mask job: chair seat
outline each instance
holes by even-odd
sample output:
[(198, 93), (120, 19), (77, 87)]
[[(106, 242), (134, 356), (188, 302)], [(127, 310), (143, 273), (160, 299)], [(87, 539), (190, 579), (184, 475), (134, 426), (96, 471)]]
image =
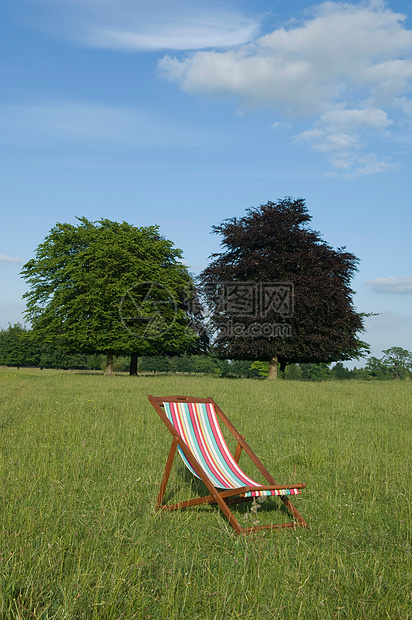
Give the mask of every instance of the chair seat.
[[(164, 409), (168, 418), (178, 432), (205, 473), (216, 488), (225, 489), (235, 489), (243, 487), (255, 487), (264, 486), (255, 481), (245, 474), (234, 459), (223, 436), (213, 403), (165, 402)], [(251, 497), (277, 495), (296, 495), (301, 492), (297, 489), (256, 490), (241, 494), (245, 497)], [(194, 466), (185, 455), (179, 446), (178, 451), (185, 465), (194, 476), (201, 479)]]

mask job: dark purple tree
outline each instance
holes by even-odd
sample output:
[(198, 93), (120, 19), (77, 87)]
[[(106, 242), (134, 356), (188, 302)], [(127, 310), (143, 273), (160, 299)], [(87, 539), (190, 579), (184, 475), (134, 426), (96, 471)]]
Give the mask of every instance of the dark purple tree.
[(357, 269), (359, 260), (344, 248), (334, 249), (323, 240), (320, 233), (309, 228), (310, 216), (303, 199), (294, 200), (286, 197), (275, 203), (271, 202), (256, 208), (249, 209), (244, 217), (228, 219), (213, 228), (213, 232), (222, 236), (223, 252), (211, 255), (212, 261), (200, 276), (201, 287), (209, 309), (215, 349), (220, 356), (231, 359), (251, 359), (269, 362), (269, 378), (276, 378), (278, 363), (282, 372), (287, 364), (307, 362), (315, 363), (347, 360), (361, 356), (369, 347), (356, 336), (363, 330), (363, 316), (355, 311), (350, 282)]

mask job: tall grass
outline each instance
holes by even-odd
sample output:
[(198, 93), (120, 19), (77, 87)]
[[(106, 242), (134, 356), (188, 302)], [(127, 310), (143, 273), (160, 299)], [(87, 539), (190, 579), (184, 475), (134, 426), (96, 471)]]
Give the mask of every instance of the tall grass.
[[(0, 617), (16, 619), (130, 619), (134, 618), (195, 619), (251, 618), (308, 619), (412, 619), (411, 505), (412, 383), (333, 382), (319, 383), (217, 379), (209, 377), (107, 377), (68, 372), (0, 369), (0, 437), (1, 441), (0, 556), (1, 586)], [(310, 530), (260, 532), (249, 537), (237, 537), (216, 508), (200, 507), (169, 513), (155, 513), (154, 503), (172, 438), (146, 399), (149, 393), (160, 396), (176, 394), (214, 397), (280, 483), (307, 482), (307, 489), (293, 501), (310, 525)], [(175, 461), (168, 487), (168, 499), (186, 499), (201, 492), (200, 483), (191, 479), (180, 460)], [(256, 517), (263, 523), (285, 520), (277, 499), (264, 501)], [(246, 524), (250, 511), (246, 503), (235, 508), (236, 516)], [(240, 463), (250, 475), (257, 475), (243, 454)]]

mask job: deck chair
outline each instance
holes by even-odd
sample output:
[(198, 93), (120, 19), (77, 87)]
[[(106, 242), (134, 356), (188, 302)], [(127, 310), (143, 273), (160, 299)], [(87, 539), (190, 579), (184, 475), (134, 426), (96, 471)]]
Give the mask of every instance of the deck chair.
[[(297, 495), (306, 485), (302, 483), (290, 485), (278, 485), (255, 454), (212, 398), (195, 398), (183, 396), (157, 397), (150, 395), (149, 400), (171, 433), (173, 438), (155, 508), (167, 511), (203, 504), (217, 504), (238, 534), (245, 535), (260, 529), (308, 527), (306, 522), (289, 499), (290, 495)], [(228, 505), (250, 500), (257, 496), (278, 495), (294, 519), (292, 522), (248, 527), (241, 527)], [(203, 482), (209, 491), (209, 495), (173, 504), (163, 505), (163, 499), (176, 451), (177, 449), (189, 471)], [(242, 450), (247, 454), (266, 480), (266, 485), (255, 482), (242, 471), (238, 464)], [(218, 418), (222, 421), (238, 442), (234, 455), (230, 453), (219, 424)]]

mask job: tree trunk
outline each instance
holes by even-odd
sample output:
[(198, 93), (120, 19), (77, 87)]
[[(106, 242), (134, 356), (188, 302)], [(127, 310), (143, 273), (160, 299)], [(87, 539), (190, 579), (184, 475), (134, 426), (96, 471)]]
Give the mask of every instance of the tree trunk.
[(279, 370), (281, 378), (284, 379), (285, 377), (285, 371), (287, 364), (286, 360), (284, 358), (280, 357), (279, 360)]
[(136, 353), (132, 353), (131, 356), (130, 364), (130, 368), (129, 375), (132, 376), (137, 376), (138, 358), (138, 354)]
[(107, 376), (112, 375), (114, 374), (113, 369), (113, 351), (107, 349), (106, 354), (106, 367), (104, 375)]
[(278, 361), (278, 360), (277, 356), (275, 356), (270, 359), (269, 364), (268, 379), (277, 379)]

